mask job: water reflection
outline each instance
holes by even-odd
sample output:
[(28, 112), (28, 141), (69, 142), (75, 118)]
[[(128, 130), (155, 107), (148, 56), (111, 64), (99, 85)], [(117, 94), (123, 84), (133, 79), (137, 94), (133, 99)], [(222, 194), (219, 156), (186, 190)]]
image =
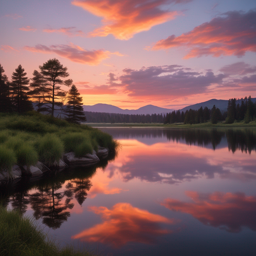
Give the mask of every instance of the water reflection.
[(221, 148), (228, 146), (228, 149), (234, 153), (236, 150), (240, 150), (245, 153), (253, 151), (256, 151), (256, 135), (255, 130), (251, 129), (169, 129), (159, 128), (155, 129), (147, 128), (141, 129), (143, 128), (102, 128), (101, 130), (109, 133), (113, 136), (118, 139), (127, 139), (136, 138), (136, 140), (140, 141), (147, 145), (151, 145), (159, 142), (159, 138), (166, 138), (171, 141), (175, 141), (181, 143), (185, 143), (189, 145), (195, 145), (203, 147), (207, 147), (211, 146), (214, 150), (217, 147)]
[(195, 192), (186, 192), (187, 196), (191, 198), (193, 202), (185, 202), (177, 200), (170, 198), (167, 199), (161, 204), (172, 211), (176, 211), (184, 213), (190, 214), (204, 224), (209, 225), (215, 227), (219, 227), (227, 231), (232, 232), (240, 232), (242, 229), (242, 227), (247, 227), (255, 231), (256, 231), (256, 196), (247, 196), (243, 193), (225, 193), (217, 192), (210, 194), (202, 194)]
[(124, 245), (129, 242), (147, 243), (150, 244), (155, 243), (156, 239), (161, 235), (166, 234), (172, 232), (169, 230), (161, 228), (160, 223), (174, 224), (176, 222), (172, 219), (169, 219), (159, 215), (150, 213), (151, 212), (134, 207), (130, 204), (126, 203), (119, 203), (114, 205), (112, 209), (109, 209), (105, 207), (91, 207), (88, 209), (101, 216), (103, 223), (94, 226), (94, 227), (87, 229), (72, 237), (74, 239), (79, 239), (83, 241), (92, 242), (99, 242), (111, 245), (115, 247), (120, 247)]

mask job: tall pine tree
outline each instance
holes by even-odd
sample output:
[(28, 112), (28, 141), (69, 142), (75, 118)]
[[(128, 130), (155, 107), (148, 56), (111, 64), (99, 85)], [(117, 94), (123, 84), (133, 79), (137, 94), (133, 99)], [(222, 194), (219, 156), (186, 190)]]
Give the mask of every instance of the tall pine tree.
[(12, 89), (13, 101), (15, 109), (18, 113), (21, 113), (29, 111), (34, 109), (33, 108), (32, 103), (30, 102), (28, 97), (27, 94), (29, 90), (28, 83), (29, 85), (29, 80), (26, 75), (28, 75), (27, 74), (20, 64), (17, 69), (16, 68), (14, 73), (13, 71), (12, 80)]
[(48, 82), (47, 85), (48, 89), (52, 91), (49, 94), (49, 98), (46, 102), (51, 105), (50, 110), (51, 115), (54, 116), (55, 106), (62, 106), (63, 104), (62, 99), (65, 94), (61, 88), (61, 85), (65, 85), (70, 86), (72, 82), (72, 80), (68, 80), (64, 81), (63, 78), (65, 78), (69, 76), (68, 71), (67, 73), (67, 68), (62, 65), (57, 59), (50, 59), (45, 63), (41, 66), (39, 66), (41, 73), (46, 81)]
[(0, 112), (11, 112), (12, 108), (12, 105), (10, 95), (10, 85), (8, 81), (7, 77), (4, 73), (4, 70), (0, 63)]
[(73, 123), (79, 123), (82, 121), (86, 121), (86, 118), (83, 111), (82, 105), (83, 105), (82, 101), (82, 97), (80, 97), (80, 94), (77, 89), (75, 85), (72, 85), (71, 89), (69, 90), (67, 98), (66, 115), (66, 120)]

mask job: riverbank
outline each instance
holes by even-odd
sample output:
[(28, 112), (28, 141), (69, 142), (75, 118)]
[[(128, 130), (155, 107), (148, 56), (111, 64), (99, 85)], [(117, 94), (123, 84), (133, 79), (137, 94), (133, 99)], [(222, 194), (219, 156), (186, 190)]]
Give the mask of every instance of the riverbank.
[(39, 176), (46, 172), (65, 169), (67, 167), (80, 165), (85, 166), (95, 165), (103, 159), (107, 158), (111, 151), (115, 151), (117, 144), (110, 135), (99, 130), (85, 125), (71, 124), (64, 120), (44, 115), (39, 114), (35, 112), (31, 112), (26, 115), (0, 115), (0, 181), (20, 178), (23, 176)]
[(87, 123), (83, 124), (85, 125), (96, 128), (102, 128), (102, 127), (106, 128), (110, 127), (111, 128), (124, 128), (122, 127), (129, 128), (134, 128), (132, 127), (141, 128), (192, 128), (256, 128), (256, 121), (251, 121), (251, 122), (247, 124), (242, 121), (243, 122), (235, 122), (231, 124), (227, 124), (219, 122), (220, 123), (215, 124), (209, 123), (211, 122), (196, 124), (192, 124), (176, 123), (172, 124), (152, 123)]
[(0, 206), (0, 255), (3, 256), (17, 255), (22, 256), (45, 256), (43, 255), (52, 256), (92, 256), (92, 254), (85, 252), (80, 252), (76, 251), (72, 246), (61, 249), (55, 244), (47, 239), (47, 236), (40, 229), (36, 227), (30, 219), (22, 217), (18, 212), (14, 211), (8, 211), (4, 208)]

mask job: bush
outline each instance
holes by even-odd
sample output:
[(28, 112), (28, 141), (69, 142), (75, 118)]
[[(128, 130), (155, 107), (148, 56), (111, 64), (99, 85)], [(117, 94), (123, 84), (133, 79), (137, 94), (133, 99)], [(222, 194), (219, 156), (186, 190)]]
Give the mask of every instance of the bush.
[(27, 144), (24, 144), (19, 147), (18, 147), (16, 151), (15, 151), (17, 159), (17, 163), (20, 165), (25, 165), (29, 166), (35, 164), (38, 160), (38, 155), (36, 151), (31, 145)]
[(38, 150), (39, 156), (41, 161), (49, 165), (52, 165), (55, 161), (59, 161), (61, 158), (64, 151), (64, 147), (62, 141), (55, 135), (51, 134), (47, 134), (39, 141), (38, 146)]
[(75, 132), (77, 133), (70, 133), (63, 136), (62, 138), (63, 142), (64, 140), (65, 152), (70, 152), (70, 151), (74, 152), (76, 157), (81, 157), (88, 153), (92, 153), (93, 149), (97, 149), (97, 145), (96, 141), (91, 140), (88, 133), (84, 132), (83, 133), (79, 133)]
[(3, 145), (0, 145), (0, 171), (4, 169), (11, 170), (11, 168), (16, 162), (17, 161), (15, 155), (14, 151), (11, 149), (10, 149)]
[(4, 143), (7, 139), (9, 135), (9, 132), (7, 131), (1, 131), (0, 134), (0, 143)]
[(91, 135), (94, 140), (98, 143), (98, 145), (106, 148), (113, 149), (116, 147), (115, 141), (113, 140), (112, 136), (108, 134), (98, 130), (93, 130), (95, 131), (91, 131)]
[(81, 157), (88, 153), (92, 153), (93, 152), (93, 148), (91, 144), (89, 142), (85, 141), (84, 141), (78, 145), (74, 150), (75, 156), (77, 157)]

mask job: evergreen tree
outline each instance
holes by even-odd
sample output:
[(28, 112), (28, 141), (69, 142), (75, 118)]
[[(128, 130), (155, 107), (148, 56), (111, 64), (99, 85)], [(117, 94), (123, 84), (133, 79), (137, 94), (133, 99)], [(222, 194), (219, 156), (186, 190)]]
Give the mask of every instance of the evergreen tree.
[(33, 110), (33, 108), (32, 104), (27, 95), (27, 93), (29, 90), (28, 83), (29, 85), (29, 80), (26, 76), (27, 74), (20, 64), (17, 69), (16, 68), (14, 73), (13, 71), (12, 80), (12, 90), (14, 106), (17, 112), (20, 113), (26, 112), (32, 110)]
[(47, 100), (47, 97), (49, 97), (50, 90), (48, 86), (47, 85), (46, 81), (41, 73), (34, 69), (32, 81), (30, 84), (30, 90), (29, 94), (35, 102), (36, 110), (39, 112), (45, 112), (48, 110), (45, 104)]
[(213, 124), (217, 124), (218, 120), (217, 113), (215, 105), (214, 105), (211, 111), (211, 123)]
[(65, 78), (69, 76), (68, 71), (67, 73), (67, 68), (62, 65), (57, 59), (50, 59), (45, 63), (41, 66), (39, 66), (39, 67), (44, 78), (48, 83), (47, 84), (47, 88), (52, 91), (48, 94), (49, 100), (46, 100), (47, 103), (51, 104), (51, 108), (49, 112), (50, 112), (52, 116), (54, 116), (55, 106), (62, 106), (63, 104), (62, 99), (65, 94), (64, 94), (62, 88), (61, 90), (61, 85), (67, 85), (67, 86), (71, 85), (72, 81), (73, 80), (67, 80), (65, 81), (61, 78)]
[(66, 108), (66, 120), (73, 123), (79, 123), (82, 121), (86, 121), (86, 118), (83, 111), (82, 105), (83, 105), (82, 101), (82, 97), (80, 97), (80, 94), (77, 89), (75, 85), (72, 85), (72, 86), (68, 93), (67, 100), (68, 100)]
[(8, 81), (7, 77), (4, 73), (4, 70), (0, 63), (0, 112), (11, 112), (12, 108), (12, 105), (10, 95), (10, 85)]

